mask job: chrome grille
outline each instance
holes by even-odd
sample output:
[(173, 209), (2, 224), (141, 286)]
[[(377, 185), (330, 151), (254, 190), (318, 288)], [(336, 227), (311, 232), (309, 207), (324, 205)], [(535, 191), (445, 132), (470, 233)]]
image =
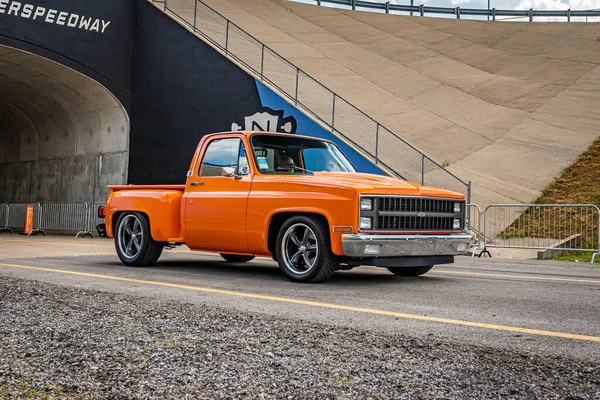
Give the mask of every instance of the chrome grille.
[(453, 209), (455, 200), (422, 198), (407, 198), (387, 197), (377, 198), (379, 212), (380, 211), (397, 212), (422, 212), (429, 213), (433, 212), (438, 213), (453, 213)]
[[(404, 197), (370, 196), (366, 195), (362, 198), (371, 198), (373, 202), (373, 210), (364, 210), (359, 213), (361, 217), (372, 218), (372, 228), (367, 231), (407, 232), (436, 232), (464, 230), (465, 200), (416, 197)], [(460, 229), (454, 229), (454, 219), (460, 219)], [(461, 203), (460, 212), (454, 212), (454, 203)]]
[(392, 216), (379, 216), (378, 218), (377, 229), (381, 230), (398, 231), (402, 230), (413, 231), (439, 231), (452, 230), (453, 226), (453, 216), (447, 217), (436, 217)]

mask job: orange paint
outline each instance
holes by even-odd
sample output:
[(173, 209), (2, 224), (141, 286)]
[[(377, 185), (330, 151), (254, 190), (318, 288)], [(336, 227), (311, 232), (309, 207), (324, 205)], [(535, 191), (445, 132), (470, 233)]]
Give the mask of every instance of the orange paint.
[(24, 233), (25, 235), (29, 235), (33, 230), (34, 216), (34, 206), (32, 205), (28, 205), (26, 209), (26, 213), (24, 225)]
[[(139, 211), (149, 216), (152, 238), (157, 241), (166, 241), (170, 238), (179, 238), (194, 250), (271, 256), (268, 246), (268, 236), (270, 221), (278, 214), (284, 212), (299, 212), (319, 214), (326, 219), (330, 228), (331, 246), (334, 254), (343, 255), (341, 233), (332, 232), (332, 226), (352, 227), (352, 232), (357, 234), (358, 206), (359, 196), (367, 194), (434, 197), (464, 199), (462, 194), (440, 189), (426, 187), (385, 176), (358, 173), (316, 172), (312, 175), (306, 174), (261, 174), (251, 154), (250, 136), (267, 132), (230, 132), (204, 136), (196, 149), (185, 185), (141, 186), (108, 186), (111, 190), (105, 209), (107, 234), (113, 238), (113, 216), (120, 211)], [(204, 152), (211, 140), (224, 138), (240, 138), (248, 155), (249, 173), (240, 178), (217, 176), (199, 176), (199, 168)], [(271, 133), (283, 136), (287, 134)]]

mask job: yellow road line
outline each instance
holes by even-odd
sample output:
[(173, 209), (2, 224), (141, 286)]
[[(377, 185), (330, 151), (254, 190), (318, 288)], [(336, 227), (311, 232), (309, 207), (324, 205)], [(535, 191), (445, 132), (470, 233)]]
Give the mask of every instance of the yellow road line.
[(502, 274), (482, 273), (472, 272), (454, 271), (434, 269), (431, 274), (440, 273), (438, 274), (451, 275), (476, 276), (483, 277), (491, 277), (510, 278), (530, 280), (564, 281), (568, 282), (589, 283), (600, 284), (600, 280), (590, 279), (563, 278), (555, 277), (544, 277), (533, 275), (512, 275)]
[(322, 308), (350, 311), (369, 314), (382, 315), (408, 319), (457, 325), (537, 335), (596, 342), (600, 342), (600, 337), (558, 332), (516, 327), (468, 321), (434, 317), (358, 307), (347, 306), (335, 304), (289, 298), (264, 295), (218, 289), (207, 288), (154, 281), (136, 279), (113, 276), (55, 269), (21, 265), (0, 263), (0, 267), (16, 268), (58, 273), (142, 284), (159, 286), (189, 290), (233, 296), (273, 301), (277, 302), (311, 306)]
[[(561, 278), (557, 277), (544, 277), (533, 275), (513, 275), (457, 271), (441, 270), (436, 268), (430, 273), (432, 274), (457, 275), (487, 277), (509, 278), (529, 280), (537, 280), (558, 281), (582, 283), (587, 283), (600, 284), (600, 280), (590, 279)], [(73, 243), (73, 241), (65, 242), (60, 242), (45, 240), (6, 239), (7, 242), (30, 243), (40, 243), (52, 245), (63, 246), (67, 245), (69, 246), (95, 248), (108, 249), (114, 249), (113, 245), (105, 246), (98, 244)], [(213, 253), (199, 252), (192, 252), (193, 254), (197, 254), (205, 256), (219, 256)], [(175, 252), (183, 252), (190, 253), (190, 251), (186, 249), (174, 249)]]

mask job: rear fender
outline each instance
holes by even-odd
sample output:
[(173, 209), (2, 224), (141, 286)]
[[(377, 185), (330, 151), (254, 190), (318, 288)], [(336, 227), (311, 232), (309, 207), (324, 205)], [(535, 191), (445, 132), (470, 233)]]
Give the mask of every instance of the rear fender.
[(181, 228), (180, 215), (182, 192), (177, 190), (165, 190), (139, 191), (116, 191), (111, 193), (108, 199), (105, 209), (107, 234), (110, 238), (114, 236), (113, 229), (120, 214), (124, 212), (131, 211), (139, 212), (145, 214), (149, 219), (152, 238), (156, 241), (161, 242), (166, 242), (170, 238), (177, 238), (181, 237)]

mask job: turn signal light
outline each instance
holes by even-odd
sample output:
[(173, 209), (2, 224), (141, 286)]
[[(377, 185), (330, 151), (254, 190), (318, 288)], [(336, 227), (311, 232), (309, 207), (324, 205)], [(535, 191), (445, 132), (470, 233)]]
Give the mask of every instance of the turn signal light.
[(352, 233), (352, 227), (348, 226), (334, 226), (333, 228), (333, 232), (336, 233)]

